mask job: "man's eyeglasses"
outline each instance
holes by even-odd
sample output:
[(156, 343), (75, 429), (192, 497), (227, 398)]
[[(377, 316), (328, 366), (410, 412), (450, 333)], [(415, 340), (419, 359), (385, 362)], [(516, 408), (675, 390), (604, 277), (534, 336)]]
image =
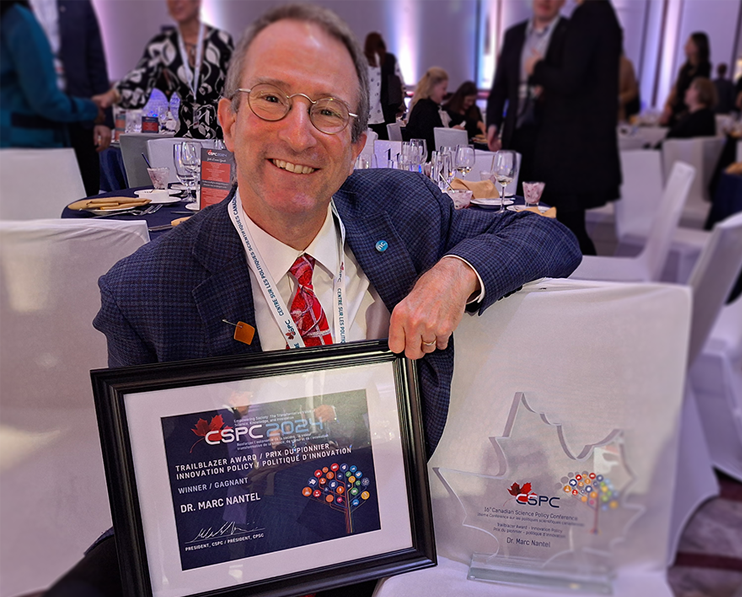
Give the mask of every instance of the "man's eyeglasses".
[(336, 98), (330, 97), (321, 98), (315, 101), (305, 94), (301, 93), (287, 95), (279, 88), (270, 84), (260, 83), (249, 89), (240, 88), (236, 90), (247, 94), (248, 104), (255, 115), (266, 121), (278, 121), (284, 118), (292, 108), (294, 98), (298, 96), (304, 97), (310, 102), (309, 113), (310, 120), (316, 129), (327, 134), (337, 134), (346, 128), (351, 117), (358, 118), (357, 114), (351, 113), (346, 103)]

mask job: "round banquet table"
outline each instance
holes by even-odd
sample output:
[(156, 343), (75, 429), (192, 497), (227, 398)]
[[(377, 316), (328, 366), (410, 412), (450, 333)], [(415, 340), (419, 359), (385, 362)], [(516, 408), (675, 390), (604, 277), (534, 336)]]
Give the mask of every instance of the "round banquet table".
[[(96, 216), (88, 211), (80, 210), (72, 210), (65, 206), (61, 218), (83, 218), (87, 219), (99, 217), (110, 219), (130, 220), (135, 219), (146, 220), (151, 238), (155, 238), (171, 229), (170, 224), (173, 220), (195, 214), (196, 212), (185, 209), (186, 202), (182, 200), (172, 204), (163, 204), (155, 213), (136, 215), (124, 212), (103, 216)], [(136, 187), (138, 188), (122, 189), (85, 198), (92, 199), (114, 197), (136, 197), (135, 192), (149, 187)]]

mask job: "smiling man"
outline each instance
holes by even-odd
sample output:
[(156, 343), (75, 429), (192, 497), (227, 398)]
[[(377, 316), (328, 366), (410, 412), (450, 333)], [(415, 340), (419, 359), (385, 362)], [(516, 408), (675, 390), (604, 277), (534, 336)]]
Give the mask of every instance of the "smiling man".
[[(115, 266), (100, 282), (103, 305), (94, 323), (108, 338), (109, 362), (111, 367), (388, 337), (391, 350), (422, 360), (419, 366), (428, 451), (432, 453), (445, 425), (454, 352), (449, 339), (466, 311), (480, 311), (532, 279), (568, 276), (581, 260), (572, 235), (557, 222), (528, 213), (455, 210), (449, 197), (419, 174), (382, 169), (353, 172), (353, 164), (364, 145), (368, 111), (368, 87), (366, 59), (346, 24), (329, 10), (306, 4), (282, 6), (267, 13), (250, 27), (234, 52), (218, 112), (227, 147), (235, 153), (238, 187), (223, 203), (209, 208)], [(224, 322), (245, 322), (257, 331), (249, 345), (234, 340), (234, 327)], [(311, 312), (315, 325), (302, 327), (299, 315)], [(348, 325), (339, 324), (339, 299)], [(285, 312), (292, 312), (295, 321), (286, 323)]]
[[(452, 334), (466, 310), (480, 311), (527, 282), (545, 276), (568, 276), (581, 260), (574, 236), (559, 223), (528, 212), (455, 211), (451, 199), (422, 175), (385, 169), (353, 172), (353, 163), (364, 145), (368, 111), (367, 62), (346, 24), (325, 8), (304, 4), (283, 6), (267, 13), (249, 28), (234, 53), (218, 113), (226, 144), (236, 157), (238, 184), (231, 195), (115, 265), (100, 281), (102, 307), (93, 324), (107, 336), (110, 367), (199, 358), (388, 337), (390, 348), (418, 361), (427, 450), (431, 455), (445, 426), (453, 366)], [(50, 592), (49, 596), (120, 595), (114, 541), (105, 538)], [(248, 343), (235, 340), (233, 324), (241, 320), (256, 331)], [(359, 587), (333, 594), (365, 594)]]

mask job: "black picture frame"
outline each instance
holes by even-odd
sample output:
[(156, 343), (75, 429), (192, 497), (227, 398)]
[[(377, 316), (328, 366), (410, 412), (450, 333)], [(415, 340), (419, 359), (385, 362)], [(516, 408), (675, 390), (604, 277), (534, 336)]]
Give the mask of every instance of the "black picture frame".
[[(126, 595), (141, 597), (176, 596), (247, 596), (276, 597), (307, 594), (436, 565), (436, 554), (416, 369), (414, 362), (392, 353), (384, 340), (301, 349), (90, 371), (123, 586)], [(238, 411), (224, 402), (224, 396), (236, 394), (241, 398), (248, 394), (255, 403), (246, 408), (269, 410), (289, 405), (333, 395), (342, 408), (364, 397), (369, 451), (345, 445), (324, 428), (330, 443), (310, 445), (285, 431), (295, 429), (287, 419), (280, 423), (279, 439), (287, 455), (332, 446), (317, 455), (356, 449), (356, 454), (371, 455), (375, 480), (384, 479), (365, 505), (374, 501), (379, 521), (369, 514), (369, 530), (360, 534), (347, 530), (351, 506), (346, 499), (346, 535), (227, 560), (185, 568), (187, 553), (180, 525), (206, 516), (200, 509), (211, 500), (198, 501), (198, 511), (186, 504), (176, 508), (176, 471), (217, 461), (173, 465), (170, 459), (172, 438), (185, 436), (170, 429), (198, 415), (207, 424), (209, 412), (234, 413), (233, 429), (238, 436)], [(269, 437), (234, 446), (249, 446), (256, 469), (270, 471), (272, 466), (258, 467), (258, 452), (263, 459), (274, 441)], [(295, 540), (296, 520), (289, 517), (285, 522), (295, 527), (283, 529), (283, 522), (269, 527), (268, 534)], [(212, 431), (202, 438), (213, 446), (233, 436)], [(260, 511), (270, 520), (284, 518), (272, 509), (271, 495)], [(215, 540), (201, 552), (225, 553)], [(221, 539), (212, 526), (197, 536)], [(271, 442), (261, 453), (250, 442)], [(231, 540), (248, 543), (249, 535), (227, 536)], [(318, 466), (328, 461), (308, 452), (301, 457), (317, 459)], [(320, 388), (301, 395), (302, 384)], [(207, 448), (197, 440), (190, 452)], [(340, 425), (334, 405), (335, 420), (325, 427)], [(301, 417), (312, 420), (316, 409)], [(250, 532), (249, 524), (242, 524), (241, 532)], [(338, 467), (342, 456), (329, 466)], [(375, 512), (370, 505), (362, 514)], [(311, 424), (322, 426), (321, 418)]]

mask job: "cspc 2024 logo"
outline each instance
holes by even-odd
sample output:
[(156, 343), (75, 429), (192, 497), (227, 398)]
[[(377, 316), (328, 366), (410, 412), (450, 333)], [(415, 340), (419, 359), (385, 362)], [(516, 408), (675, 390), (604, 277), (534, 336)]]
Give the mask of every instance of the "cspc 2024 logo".
[(542, 495), (541, 496), (532, 491), (532, 487), (531, 483), (525, 483), (521, 488), (517, 483), (513, 483), (507, 492), (514, 497), (517, 504), (525, 506), (535, 506), (539, 507), (545, 505), (558, 509), (560, 498), (555, 496), (551, 497)]

